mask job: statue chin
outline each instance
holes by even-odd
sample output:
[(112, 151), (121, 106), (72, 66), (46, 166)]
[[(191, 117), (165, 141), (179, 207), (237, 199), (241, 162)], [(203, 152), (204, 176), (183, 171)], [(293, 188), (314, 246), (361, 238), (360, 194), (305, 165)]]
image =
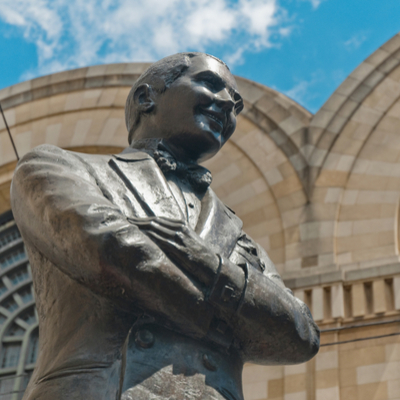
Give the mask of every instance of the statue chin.
[(176, 137), (168, 139), (163, 139), (163, 142), (170, 148), (172, 153), (176, 156), (177, 159), (186, 159), (195, 162), (203, 162), (215, 156), (223, 145), (221, 142), (222, 136), (209, 131), (191, 135), (191, 136), (184, 134), (180, 135), (176, 135)]

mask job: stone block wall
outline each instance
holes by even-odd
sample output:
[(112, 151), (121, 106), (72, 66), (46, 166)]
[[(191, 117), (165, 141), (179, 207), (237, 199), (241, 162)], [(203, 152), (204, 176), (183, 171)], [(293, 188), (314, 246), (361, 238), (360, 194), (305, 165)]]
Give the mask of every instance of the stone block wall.
[(315, 358), (307, 363), (293, 366), (268, 366), (246, 365), (243, 374), (245, 400), (400, 400), (400, 394), (400, 273), (399, 275), (364, 279), (296, 289), (294, 294), (308, 304), (321, 330), (321, 349)]

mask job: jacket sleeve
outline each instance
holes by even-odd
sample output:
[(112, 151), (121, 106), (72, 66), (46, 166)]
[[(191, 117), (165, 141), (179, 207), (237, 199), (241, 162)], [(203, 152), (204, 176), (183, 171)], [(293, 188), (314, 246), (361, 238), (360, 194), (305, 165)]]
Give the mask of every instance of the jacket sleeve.
[(242, 338), (242, 347), (244, 357), (248, 362), (289, 364), (306, 362), (318, 352), (319, 346), (319, 330), (313, 319), (307, 306), (273, 279), (261, 273), (253, 268), (249, 268), (246, 290), (244, 296), (244, 300), (239, 310), (237, 322), (238, 333)]
[[(233, 261), (238, 261), (238, 257), (234, 257), (230, 260), (224, 259), (210, 300), (217, 304), (222, 312), (219, 316), (230, 325), (233, 331), (234, 345), (239, 349), (244, 361), (260, 364), (294, 364), (307, 361), (317, 353), (319, 348), (319, 330), (313, 319), (307, 306), (293, 295), (292, 291), (286, 287), (264, 249), (257, 245), (250, 239), (258, 256), (251, 262), (246, 262), (236, 265)], [(265, 268), (263, 272), (254, 265), (261, 263)], [(232, 289), (228, 299), (226, 295), (227, 287)], [(246, 279), (240, 279), (244, 273)], [(251, 256), (246, 259), (251, 261)]]
[(64, 273), (100, 296), (108, 298), (122, 308), (138, 308), (193, 336), (204, 336), (210, 323), (212, 308), (204, 299), (202, 288), (169, 260), (159, 248), (135, 226), (129, 223), (117, 206), (112, 203), (104, 196), (87, 164), (71, 153), (50, 145), (43, 145), (35, 149), (23, 157), (18, 164), (11, 186), (11, 203), (16, 222), (27, 245), (34, 247)]

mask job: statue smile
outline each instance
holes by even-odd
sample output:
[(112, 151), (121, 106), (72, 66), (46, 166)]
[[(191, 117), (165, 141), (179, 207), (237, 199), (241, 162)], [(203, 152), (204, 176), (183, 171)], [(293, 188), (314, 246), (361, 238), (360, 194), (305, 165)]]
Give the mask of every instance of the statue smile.
[(201, 108), (200, 111), (201, 113), (210, 119), (214, 122), (219, 126), (221, 131), (223, 131), (225, 127), (226, 119), (225, 113), (213, 111), (212, 110), (208, 110)]

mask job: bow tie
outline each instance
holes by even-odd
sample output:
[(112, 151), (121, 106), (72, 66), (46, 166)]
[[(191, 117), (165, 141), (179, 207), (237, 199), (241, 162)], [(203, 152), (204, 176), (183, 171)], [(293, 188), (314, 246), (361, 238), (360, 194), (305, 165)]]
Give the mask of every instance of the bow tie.
[(154, 151), (154, 158), (160, 168), (164, 174), (173, 173), (182, 178), (187, 180), (192, 186), (196, 190), (203, 192), (205, 192), (212, 182), (212, 176), (209, 170), (197, 164), (186, 164), (176, 160), (168, 151), (161, 146), (158, 146), (158, 149)]

